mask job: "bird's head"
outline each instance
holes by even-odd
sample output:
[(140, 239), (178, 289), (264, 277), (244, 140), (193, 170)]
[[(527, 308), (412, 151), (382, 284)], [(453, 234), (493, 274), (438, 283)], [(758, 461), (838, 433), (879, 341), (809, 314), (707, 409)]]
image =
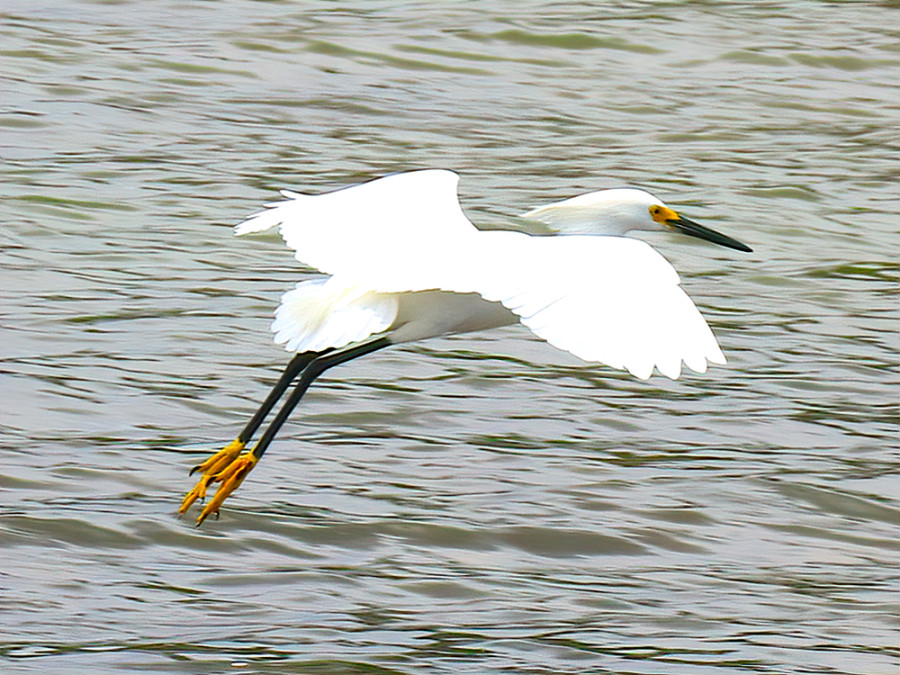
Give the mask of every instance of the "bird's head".
[(678, 232), (741, 251), (750, 252), (750, 248), (737, 240), (701, 225), (681, 215), (646, 191), (634, 188), (617, 188), (590, 193), (545, 206), (523, 214), (524, 218), (540, 221), (555, 231), (565, 234), (596, 234), (623, 235), (633, 230)]

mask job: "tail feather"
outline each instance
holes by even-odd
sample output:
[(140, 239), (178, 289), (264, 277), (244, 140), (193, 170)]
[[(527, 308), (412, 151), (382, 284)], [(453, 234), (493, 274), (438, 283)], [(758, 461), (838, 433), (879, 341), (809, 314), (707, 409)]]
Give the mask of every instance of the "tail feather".
[(342, 284), (332, 277), (309, 280), (299, 283), (296, 288), (284, 294), (272, 326), (276, 343), (283, 344), (287, 350), (295, 352), (319, 352), (329, 348), (338, 348), (357, 342), (388, 329), (396, 319), (398, 308), (396, 295), (379, 293)]

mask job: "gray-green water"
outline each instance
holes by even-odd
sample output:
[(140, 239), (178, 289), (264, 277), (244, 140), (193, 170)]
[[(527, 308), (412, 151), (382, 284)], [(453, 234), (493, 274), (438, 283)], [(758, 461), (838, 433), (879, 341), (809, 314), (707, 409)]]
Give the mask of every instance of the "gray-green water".
[[(896, 673), (898, 665), (897, 297), (897, 3), (700, 3), (108, 2), (5, 0), (2, 27), (2, 425), (2, 669), (4, 673), (677, 673)], [(281, 293), (306, 274), (277, 239), (234, 240), (229, 227), (286, 188), (317, 192), (398, 170), (430, 166), (460, 171), (463, 205), (474, 222), (489, 226), (532, 206), (602, 187), (641, 184), (684, 212), (755, 247), (750, 256), (662, 234), (650, 240), (672, 261), (717, 334), (731, 364), (674, 383), (657, 377), (646, 383), (578, 362), (516, 328), (394, 349), (342, 367), (320, 382), (222, 514), (199, 530), (173, 516), (193, 463), (234, 437), (288, 359), (267, 333), (270, 315)]]

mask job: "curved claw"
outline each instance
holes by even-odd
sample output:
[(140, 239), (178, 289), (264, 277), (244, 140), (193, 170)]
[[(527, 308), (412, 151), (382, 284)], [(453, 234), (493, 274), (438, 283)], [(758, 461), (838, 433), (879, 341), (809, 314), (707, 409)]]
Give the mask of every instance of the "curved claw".
[(215, 478), (215, 474), (211, 475), (204, 475), (185, 496), (178, 511), (178, 515), (184, 514), (196, 500), (204, 501), (209, 483)]
[(250, 452), (241, 455), (227, 466), (224, 470), (212, 478), (213, 482), (222, 482), (213, 498), (203, 509), (197, 519), (197, 525), (201, 524), (209, 515), (214, 513), (218, 516), (219, 508), (228, 496), (241, 485), (244, 479), (258, 462), (258, 458)]
[(233, 463), (245, 446), (244, 442), (236, 439), (224, 448), (191, 469), (190, 474), (201, 470), (203, 474), (194, 487), (186, 494), (178, 511), (179, 515), (185, 513), (195, 501), (205, 499), (208, 486), (217, 479), (217, 476)]

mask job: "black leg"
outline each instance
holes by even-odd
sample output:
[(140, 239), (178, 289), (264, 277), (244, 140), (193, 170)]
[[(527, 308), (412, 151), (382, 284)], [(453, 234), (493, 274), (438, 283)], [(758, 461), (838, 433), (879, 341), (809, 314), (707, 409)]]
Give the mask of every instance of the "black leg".
[(315, 355), (302, 370), (298, 381), (294, 389), (251, 452), (257, 460), (262, 457), (271, 442), (315, 379), (329, 368), (370, 353), (390, 345), (390, 340), (385, 336), (372, 341), (341, 350), (320, 353)]
[[(208, 485), (219, 481), (220, 485), (212, 500), (204, 507), (197, 519), (198, 526), (212, 513), (217, 513), (222, 503), (242, 482), (262, 456), (273, 439), (314, 380), (326, 370), (334, 366), (385, 347), (392, 343), (386, 336), (341, 350), (328, 350), (318, 353), (297, 354), (291, 361), (275, 386), (237, 439), (194, 469), (201, 470), (203, 474), (197, 484), (183, 499), (179, 513), (184, 513), (196, 500), (205, 498)], [(290, 395), (251, 452), (239, 454), (293, 380), (300, 377)]]
[(291, 383), (311, 362), (325, 352), (307, 352), (295, 355), (285, 369), (280, 378), (259, 408), (238, 436), (238, 439), (244, 443), (248, 442)]
[[(259, 427), (294, 379), (317, 357), (331, 350), (319, 353), (309, 352), (297, 354), (292, 358), (280, 377), (263, 402), (237, 437), (236, 442), (241, 449), (247, 444)], [(207, 461), (191, 468), (190, 474), (207, 468)]]

